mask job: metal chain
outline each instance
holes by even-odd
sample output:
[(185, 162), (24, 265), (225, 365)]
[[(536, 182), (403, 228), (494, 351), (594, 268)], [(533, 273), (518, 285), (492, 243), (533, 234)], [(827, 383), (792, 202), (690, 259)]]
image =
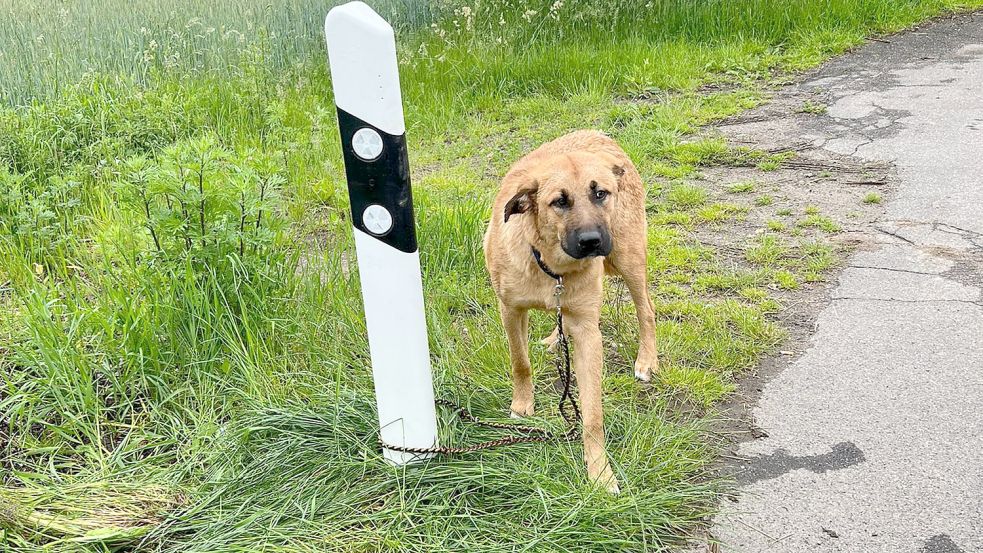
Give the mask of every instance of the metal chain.
[[(435, 403), (452, 408), (461, 419), (478, 426), (521, 432), (528, 435), (522, 436), (510, 436), (461, 447), (442, 446), (430, 447), (418, 447), (396, 446), (388, 444), (379, 439), (381, 447), (393, 451), (422, 455), (429, 454), (448, 455), (470, 453), (499, 447), (524, 443), (539, 443), (563, 438), (569, 440), (576, 439), (579, 435), (577, 424), (581, 419), (579, 407), (572, 394), (571, 385), (572, 380), (569, 341), (564, 331), (561, 299), (564, 289), (562, 276), (558, 276), (554, 290), (556, 306), (558, 346), (562, 355), (556, 357), (556, 366), (563, 388), (558, 407), (561, 415), (568, 424), (568, 430), (561, 436), (547, 430), (540, 428), (512, 423), (500, 423), (481, 420), (462, 407), (446, 399), (436, 399)], [(563, 407), (570, 404), (572, 413)]]
[[(572, 380), (569, 341), (564, 330), (562, 307), (562, 296), (565, 290), (562, 276), (557, 276), (554, 291), (554, 295), (556, 306), (558, 345), (561, 349), (562, 356), (556, 356), (556, 366), (559, 378), (564, 386), (558, 406), (561, 415), (570, 427), (567, 432), (568, 435), (576, 436), (576, 425), (581, 419), (581, 414), (577, 403), (572, 394), (571, 385)], [(567, 402), (571, 406), (572, 415), (568, 413), (564, 406)]]

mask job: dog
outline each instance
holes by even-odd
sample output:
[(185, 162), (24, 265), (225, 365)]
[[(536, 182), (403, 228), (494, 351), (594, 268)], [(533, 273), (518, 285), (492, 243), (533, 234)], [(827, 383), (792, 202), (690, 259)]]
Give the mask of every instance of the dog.
[[(649, 296), (647, 272), (647, 230), (645, 188), (633, 163), (615, 141), (599, 131), (584, 130), (573, 132), (544, 144), (515, 163), (503, 178), (484, 240), (484, 255), (491, 282), (499, 301), (501, 318), (509, 343), (513, 390), (511, 413), (515, 418), (534, 414), (533, 384), (528, 353), (528, 309), (556, 309), (555, 276), (561, 276), (564, 288), (561, 303), (565, 329), (573, 343), (573, 367), (577, 382), (582, 414), (584, 455), (589, 478), (616, 494), (619, 488), (606, 454), (602, 407), (602, 345), (599, 324), (604, 274), (620, 275), (627, 286), (636, 307), (639, 330), (639, 346), (634, 368), (636, 378), (647, 382), (658, 368), (654, 310)], [(555, 333), (543, 343), (556, 342)]]

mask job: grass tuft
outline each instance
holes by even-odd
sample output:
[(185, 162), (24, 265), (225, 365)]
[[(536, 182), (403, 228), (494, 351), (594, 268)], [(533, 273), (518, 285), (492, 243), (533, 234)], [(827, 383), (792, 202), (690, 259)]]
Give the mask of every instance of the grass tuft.
[(882, 198), (880, 194), (874, 192), (870, 192), (865, 195), (861, 201), (865, 204), (879, 204), (882, 202)]
[(745, 249), (745, 256), (747, 260), (753, 263), (764, 266), (774, 265), (788, 253), (788, 248), (782, 238), (773, 234), (761, 234)]
[(670, 205), (678, 209), (685, 209), (697, 207), (705, 204), (708, 198), (707, 190), (695, 185), (679, 183), (672, 186), (667, 195), (667, 199)]
[(727, 186), (727, 191), (732, 194), (746, 194), (754, 191), (757, 184), (753, 181), (746, 181), (732, 184)]

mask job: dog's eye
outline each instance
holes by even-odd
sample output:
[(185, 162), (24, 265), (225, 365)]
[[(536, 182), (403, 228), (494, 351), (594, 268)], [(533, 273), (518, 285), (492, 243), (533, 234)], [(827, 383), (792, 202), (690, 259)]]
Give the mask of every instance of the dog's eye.
[(601, 201), (605, 199), (609, 194), (609, 192), (605, 190), (601, 189), (598, 189), (594, 191), (594, 198), (599, 201)]
[(564, 194), (552, 201), (550, 205), (555, 207), (562, 208), (568, 207), (569, 203), (568, 197)]

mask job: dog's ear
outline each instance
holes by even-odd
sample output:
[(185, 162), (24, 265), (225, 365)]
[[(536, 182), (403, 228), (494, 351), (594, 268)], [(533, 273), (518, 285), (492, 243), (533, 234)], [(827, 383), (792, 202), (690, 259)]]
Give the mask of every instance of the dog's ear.
[(626, 171), (626, 160), (607, 152), (597, 154), (602, 161), (611, 171), (618, 181), (619, 187), (621, 183), (621, 179), (624, 175)]
[(616, 161), (611, 164), (611, 170), (617, 179), (617, 185), (619, 192), (622, 185), (622, 178), (625, 173), (625, 166), (623, 162), (619, 161)]
[(534, 180), (529, 184), (521, 187), (517, 192), (506, 204), (504, 210), (504, 221), (507, 222), (512, 215), (519, 214), (535, 209), (536, 195), (538, 188), (538, 182)]

